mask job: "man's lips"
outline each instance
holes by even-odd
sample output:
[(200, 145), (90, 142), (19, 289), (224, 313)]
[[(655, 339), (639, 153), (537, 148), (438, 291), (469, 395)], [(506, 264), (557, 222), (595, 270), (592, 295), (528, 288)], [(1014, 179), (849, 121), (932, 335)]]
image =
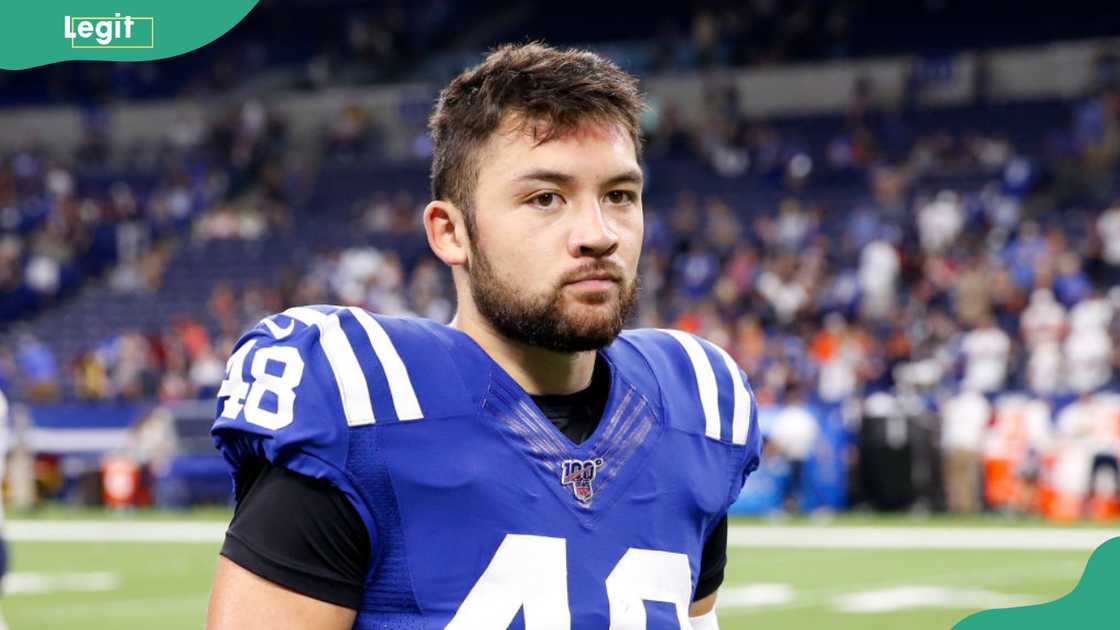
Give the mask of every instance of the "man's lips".
[(579, 289), (593, 291), (606, 291), (618, 285), (622, 281), (616, 276), (609, 273), (597, 273), (580, 277), (567, 283), (566, 286), (570, 286)]
[(573, 286), (578, 288), (595, 289), (606, 289), (617, 285), (618, 281), (611, 279), (587, 279), (568, 283), (568, 286)]
[(567, 284), (571, 284), (589, 280), (609, 281), (614, 282), (620, 282), (621, 278), (619, 274), (608, 271), (595, 271), (593, 272), (581, 274), (570, 280), (568, 280)]

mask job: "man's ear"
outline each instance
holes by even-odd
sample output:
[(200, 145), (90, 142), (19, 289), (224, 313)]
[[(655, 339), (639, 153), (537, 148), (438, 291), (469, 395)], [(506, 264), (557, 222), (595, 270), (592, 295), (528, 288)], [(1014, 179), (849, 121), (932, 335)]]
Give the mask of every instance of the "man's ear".
[(466, 218), (461, 209), (451, 202), (442, 200), (433, 200), (425, 208), (423, 214), (423, 222), (430, 247), (435, 255), (446, 264), (450, 266), (460, 266), (467, 263), (470, 244), (465, 222)]

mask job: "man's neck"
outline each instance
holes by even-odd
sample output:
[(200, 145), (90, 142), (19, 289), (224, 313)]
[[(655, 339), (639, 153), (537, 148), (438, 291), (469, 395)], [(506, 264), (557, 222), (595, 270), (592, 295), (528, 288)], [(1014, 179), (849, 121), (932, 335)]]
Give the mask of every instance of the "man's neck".
[(477, 313), (468, 313), (461, 309), (449, 325), (465, 333), (477, 342), (490, 357), (496, 362), (530, 395), (555, 394), (569, 394), (585, 389), (590, 385), (594, 369), (596, 353), (592, 351), (569, 353), (554, 352), (512, 340), (502, 335)]

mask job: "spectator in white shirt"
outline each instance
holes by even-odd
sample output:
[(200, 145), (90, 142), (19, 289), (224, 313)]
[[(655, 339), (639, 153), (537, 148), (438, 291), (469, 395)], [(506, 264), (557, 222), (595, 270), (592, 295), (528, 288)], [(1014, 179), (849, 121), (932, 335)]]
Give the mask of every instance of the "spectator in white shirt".
[(790, 475), (786, 488), (784, 500), (788, 505), (792, 502), (801, 486), (805, 464), (812, 453), (820, 432), (817, 420), (803, 404), (800, 391), (796, 385), (791, 385), (787, 390), (782, 409), (777, 415), (769, 435), (770, 441), (790, 465)]
[(1040, 395), (1053, 395), (1062, 391), (1064, 386), (1061, 342), (1066, 334), (1067, 316), (1065, 308), (1056, 300), (1051, 290), (1047, 288), (1039, 288), (1032, 292), (1029, 305), (1023, 312), (1020, 321), (1021, 333), (1028, 351), (1027, 378), (1031, 391)]
[(1107, 264), (1114, 268), (1120, 268), (1120, 205), (1115, 205), (1102, 213), (1097, 221), (1096, 226), (1102, 245), (1102, 257)]
[(1023, 311), (1020, 322), (1022, 335), (1029, 349), (1033, 349), (1041, 344), (1059, 342), (1065, 333), (1067, 318), (1065, 309), (1055, 298), (1052, 291), (1046, 287), (1033, 290), (1028, 307)]
[(1111, 324), (1114, 314), (1114, 310), (1111, 302), (1097, 290), (1094, 290), (1091, 296), (1074, 305), (1070, 312), (1070, 331), (1094, 329), (1099, 330), (1107, 330)]
[(1030, 392), (1040, 396), (1052, 396), (1064, 391), (1067, 384), (1063, 367), (1062, 347), (1056, 342), (1045, 342), (1034, 347), (1030, 352), (1027, 367), (1027, 379)]
[(934, 200), (924, 205), (918, 210), (917, 223), (920, 241), (923, 249), (927, 254), (937, 254), (942, 252), (954, 242), (964, 226), (964, 215), (959, 195), (951, 191), (941, 191)]
[(1093, 392), (1106, 385), (1112, 377), (1112, 366), (1113, 344), (1111, 337), (1106, 330), (1090, 326), (1072, 328), (1064, 344), (1064, 371), (1069, 387), (1075, 392), (1081, 394)]
[(874, 319), (883, 319), (893, 312), (897, 296), (896, 286), (901, 265), (899, 254), (893, 245), (885, 241), (879, 240), (870, 243), (864, 247), (861, 253), (858, 280), (862, 295), (861, 306), (864, 315)]
[(1084, 451), (1089, 460), (1085, 487), (1088, 491), (1085, 499), (1091, 501), (1096, 493), (1102, 491), (1101, 481), (1111, 474), (1111, 483), (1106, 491), (1115, 494), (1120, 480), (1120, 465), (1116, 456), (1120, 451), (1120, 396), (1111, 393), (1085, 394), (1058, 414), (1057, 427), (1059, 434), (1069, 440), (1073, 446)]
[(943, 401), (940, 409), (942, 422), (941, 439), (944, 467), (946, 497), (950, 512), (965, 514), (979, 512), (980, 455), (985, 430), (992, 414), (990, 402), (977, 390), (965, 389), (956, 395)]
[(964, 336), (961, 350), (966, 362), (962, 386), (966, 389), (987, 393), (1002, 389), (1006, 380), (1011, 348), (1011, 342), (1007, 334), (997, 327), (990, 314), (984, 314), (978, 327)]

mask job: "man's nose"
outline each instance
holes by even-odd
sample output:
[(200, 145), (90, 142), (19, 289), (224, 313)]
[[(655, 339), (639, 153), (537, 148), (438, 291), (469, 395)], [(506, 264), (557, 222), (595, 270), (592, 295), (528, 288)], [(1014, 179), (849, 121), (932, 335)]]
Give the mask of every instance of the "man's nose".
[(569, 242), (569, 253), (574, 257), (605, 257), (611, 255), (617, 249), (619, 241), (618, 235), (611, 226), (603, 211), (601, 204), (595, 201), (583, 205), (578, 209), (570, 235)]

